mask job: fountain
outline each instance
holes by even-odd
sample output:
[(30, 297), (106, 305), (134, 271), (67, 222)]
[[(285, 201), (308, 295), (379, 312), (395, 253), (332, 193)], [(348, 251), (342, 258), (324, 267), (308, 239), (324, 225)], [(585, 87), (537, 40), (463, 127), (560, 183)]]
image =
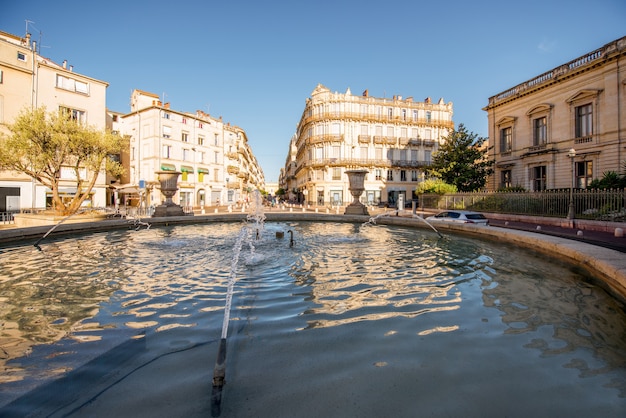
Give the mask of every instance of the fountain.
[[(310, 216), (270, 215), (268, 225), (261, 207), (253, 208), (242, 229), (243, 216), (228, 215), (232, 222), (213, 222), (134, 230), (114, 230), (52, 241), (40, 252), (28, 245), (0, 248), (0, 295), (4, 295), (0, 347), (5, 350), (0, 391), (0, 416), (122, 416), (124, 411), (141, 411), (142, 415), (197, 416), (292, 416), (296, 407), (302, 416), (338, 415), (381, 416), (411, 416), (418, 409), (422, 415), (488, 415), (493, 411), (520, 416), (544, 415), (619, 416), (626, 407), (625, 318), (622, 305), (595, 286), (577, 269), (503, 241), (476, 240), (460, 235), (441, 239), (415, 219), (399, 219), (412, 226), (399, 228), (395, 217), (373, 228), (357, 228), (333, 216), (333, 221), (310, 223)], [(217, 351), (218, 373), (214, 385), (227, 391), (215, 415), (211, 397), (210, 362)], [(277, 230), (298, 233), (298, 246), (274, 238)], [(242, 251), (245, 244), (254, 245), (256, 252)], [(59, 371), (70, 371), (66, 379), (60, 378)]]
[(353, 197), (353, 202), (346, 207), (344, 214), (351, 215), (369, 215), (367, 208), (360, 201), (360, 195), (365, 191), (364, 182), (365, 176), (368, 172), (368, 170), (362, 169), (355, 169), (353, 170), (348, 170), (345, 172), (348, 176), (349, 182), (349, 190)]
[(165, 197), (166, 199), (164, 203), (156, 207), (153, 217), (160, 217), (181, 216), (185, 214), (181, 206), (176, 204), (172, 200), (172, 198), (178, 190), (177, 180), (181, 172), (175, 171), (157, 171), (158, 179), (161, 185), (161, 192)]

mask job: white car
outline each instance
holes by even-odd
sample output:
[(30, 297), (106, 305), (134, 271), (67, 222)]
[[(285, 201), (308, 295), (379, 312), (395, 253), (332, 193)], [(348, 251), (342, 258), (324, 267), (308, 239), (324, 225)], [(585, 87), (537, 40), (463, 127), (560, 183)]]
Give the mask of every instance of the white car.
[(429, 221), (442, 221), (446, 222), (467, 223), (479, 224), (484, 225), (488, 225), (489, 223), (488, 219), (481, 213), (469, 211), (459, 210), (450, 210), (441, 212), (436, 215), (425, 218)]

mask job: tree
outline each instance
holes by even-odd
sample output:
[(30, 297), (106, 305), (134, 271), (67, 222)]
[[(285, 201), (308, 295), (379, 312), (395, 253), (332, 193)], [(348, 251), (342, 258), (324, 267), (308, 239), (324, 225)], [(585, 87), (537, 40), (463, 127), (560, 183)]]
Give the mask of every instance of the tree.
[[(91, 192), (102, 169), (116, 177), (124, 173), (121, 164), (108, 157), (124, 150), (125, 144), (121, 136), (84, 125), (72, 119), (68, 114), (53, 112), (48, 113), (43, 107), (32, 110), (23, 110), (9, 127), (11, 134), (0, 136), (0, 168), (24, 173), (49, 188), (52, 193), (53, 209), (63, 215), (68, 215), (76, 212)], [(64, 201), (59, 194), (59, 186), (62, 180), (67, 185), (67, 175), (62, 179), (62, 169), (72, 170), (76, 192), (70, 201)]]
[(458, 130), (454, 130), (446, 137), (434, 156), (430, 172), (440, 178), (446, 183), (455, 185), (461, 192), (475, 191), (484, 187), (488, 176), (493, 173), (493, 161), (486, 159), (486, 150), (484, 146), (486, 139), (478, 136), (474, 133), (467, 131), (464, 125), (460, 123)]
[(457, 186), (446, 183), (440, 179), (428, 179), (418, 184), (415, 191), (416, 194), (431, 193), (440, 194), (442, 195), (448, 193), (455, 193), (458, 191)]

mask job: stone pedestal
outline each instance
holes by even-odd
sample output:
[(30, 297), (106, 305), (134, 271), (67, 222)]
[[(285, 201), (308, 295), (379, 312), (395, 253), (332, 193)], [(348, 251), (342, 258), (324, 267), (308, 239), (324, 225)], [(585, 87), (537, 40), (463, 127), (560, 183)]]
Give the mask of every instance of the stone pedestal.
[(160, 171), (155, 173), (158, 175), (158, 179), (161, 185), (161, 192), (165, 197), (166, 199), (164, 203), (156, 207), (153, 216), (154, 217), (184, 216), (184, 212), (181, 206), (173, 203), (172, 198), (178, 189), (177, 182), (181, 172), (175, 171)]
[(344, 214), (351, 215), (369, 215), (367, 207), (360, 202), (360, 197), (364, 191), (364, 180), (365, 176), (368, 172), (368, 170), (360, 169), (355, 170), (347, 170), (346, 173), (348, 175), (349, 183), (349, 190), (353, 197), (353, 202), (346, 207)]

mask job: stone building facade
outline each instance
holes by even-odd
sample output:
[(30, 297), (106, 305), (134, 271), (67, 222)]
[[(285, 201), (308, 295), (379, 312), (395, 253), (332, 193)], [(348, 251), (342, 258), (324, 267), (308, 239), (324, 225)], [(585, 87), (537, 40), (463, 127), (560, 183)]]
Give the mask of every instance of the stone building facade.
[(488, 116), (490, 146), (489, 157), (495, 161), (495, 174), (489, 179), (488, 188), (492, 190), (518, 186), (533, 191), (574, 187), (583, 189), (594, 179), (600, 178), (608, 171), (622, 172), (626, 159), (626, 37), (623, 37), (551, 70), (489, 98), (489, 104), (484, 108)]
[(371, 205), (386, 204), (395, 207), (400, 199), (409, 202), (418, 183), (424, 179), (424, 173), (440, 143), (454, 127), (452, 103), (444, 103), (443, 98), (434, 104), (429, 97), (422, 102), (414, 101), (412, 97), (377, 98), (369, 96), (367, 89), (360, 95), (353, 95), (349, 89), (344, 93), (333, 92), (319, 84), (308, 98), (295, 134), (290, 143), (288, 155), (280, 177), (280, 187), (286, 190), (288, 199), (320, 206), (343, 205), (351, 201), (346, 170), (360, 168), (369, 170), (365, 182), (365, 191), (361, 198), (363, 203)]

